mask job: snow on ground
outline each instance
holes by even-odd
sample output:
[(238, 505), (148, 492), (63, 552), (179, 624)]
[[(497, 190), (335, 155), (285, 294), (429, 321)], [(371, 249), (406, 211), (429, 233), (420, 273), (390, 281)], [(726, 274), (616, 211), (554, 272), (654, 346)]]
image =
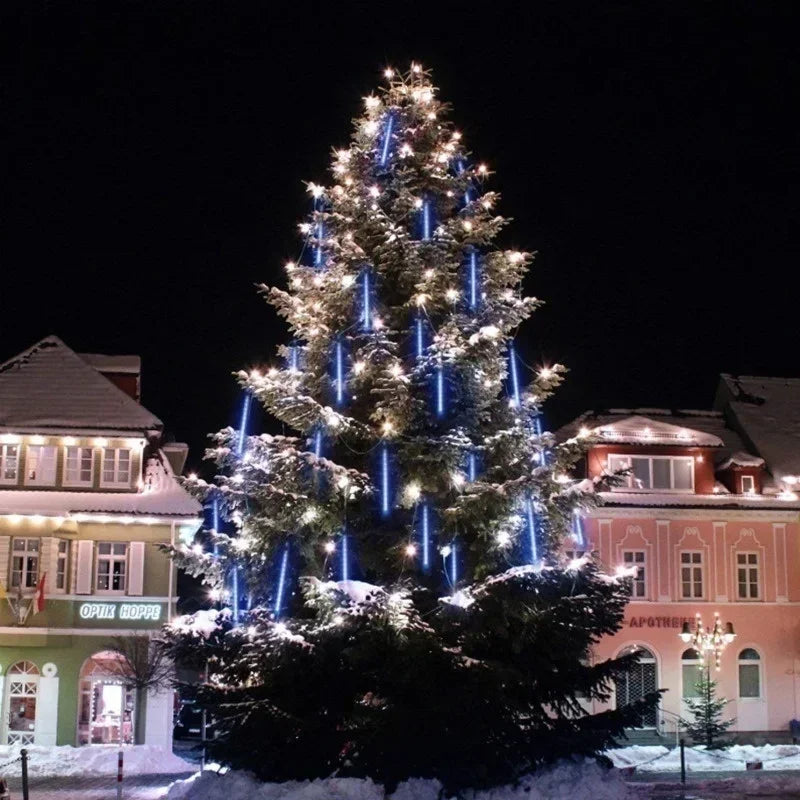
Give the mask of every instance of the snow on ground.
[[(745, 771), (747, 762), (762, 761), (764, 770), (800, 770), (800, 747), (793, 745), (735, 745), (721, 750), (705, 751), (705, 748), (686, 747), (685, 752), (687, 772), (716, 772)], [(616, 767), (636, 766), (638, 772), (680, 772), (680, 748), (671, 749), (661, 746), (630, 746), (623, 748), (609, 750), (606, 754), (612, 761)]]
[[(30, 776), (60, 776), (117, 774), (118, 747), (114, 746), (89, 746), (83, 747), (61, 746), (48, 747), (28, 745), (28, 771)], [(124, 746), (124, 775), (143, 774), (168, 774), (193, 772), (197, 767), (163, 748), (149, 745)], [(0, 765), (19, 757), (21, 746), (17, 745), (0, 746)], [(14, 776), (21, 774), (21, 762), (16, 762), (0, 770), (0, 776)]]
[[(439, 800), (441, 785), (437, 780), (411, 779), (399, 785), (395, 792), (387, 798), (382, 786), (368, 779), (338, 778), (311, 781), (275, 783), (261, 783), (246, 772), (232, 771), (223, 774), (208, 770), (185, 780), (177, 782), (170, 787), (166, 800), (218, 800), (223, 797), (227, 800)], [(463, 800), (628, 800), (636, 796), (633, 789), (626, 785), (619, 773), (602, 768), (594, 762), (588, 760), (580, 764), (563, 762), (556, 766), (520, 780), (517, 786), (506, 786), (484, 791), (468, 791), (460, 793)]]

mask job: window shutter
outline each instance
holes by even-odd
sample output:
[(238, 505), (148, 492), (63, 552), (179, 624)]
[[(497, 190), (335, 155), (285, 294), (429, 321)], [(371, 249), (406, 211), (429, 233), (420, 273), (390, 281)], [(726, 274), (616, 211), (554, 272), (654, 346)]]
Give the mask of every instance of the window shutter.
[(8, 589), (9, 585), (9, 566), (10, 536), (0, 536), (0, 583), (4, 588)]
[(37, 581), (45, 573), (47, 573), (45, 589), (46, 593), (50, 595), (55, 584), (55, 576), (52, 570), (53, 539), (50, 537), (42, 537), (40, 540), (40, 560)]
[(141, 596), (143, 592), (144, 564), (145, 542), (130, 542), (129, 549), (129, 560), (128, 571), (129, 575), (128, 586), (128, 594), (134, 596)]
[(92, 574), (94, 542), (90, 540), (78, 540), (77, 545), (76, 586), (75, 590), (76, 594), (91, 594), (92, 588)]

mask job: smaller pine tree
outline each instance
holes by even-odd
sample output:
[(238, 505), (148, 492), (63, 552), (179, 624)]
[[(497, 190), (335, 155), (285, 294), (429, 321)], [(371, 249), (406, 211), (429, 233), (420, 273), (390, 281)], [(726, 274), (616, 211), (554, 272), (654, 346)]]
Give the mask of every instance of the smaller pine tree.
[(726, 732), (734, 723), (735, 719), (723, 720), (724, 709), (730, 700), (717, 696), (717, 682), (711, 679), (709, 667), (701, 667), (699, 679), (695, 685), (697, 696), (685, 700), (688, 709), (693, 718), (687, 726), (687, 730), (695, 744), (704, 744), (709, 749), (717, 749), (727, 744), (722, 738)]

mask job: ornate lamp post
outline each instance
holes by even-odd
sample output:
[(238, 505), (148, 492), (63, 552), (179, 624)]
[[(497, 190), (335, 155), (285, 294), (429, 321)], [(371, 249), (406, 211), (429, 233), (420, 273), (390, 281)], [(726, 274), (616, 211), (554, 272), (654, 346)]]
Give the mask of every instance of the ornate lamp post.
[(684, 642), (691, 645), (700, 655), (700, 659), (709, 669), (712, 655), (716, 670), (720, 669), (721, 655), (726, 646), (736, 638), (732, 623), (728, 622), (723, 626), (720, 620), (719, 613), (715, 612), (713, 628), (707, 629), (703, 624), (700, 613), (696, 614), (694, 631), (691, 630), (688, 622), (683, 623), (682, 631), (679, 635)]

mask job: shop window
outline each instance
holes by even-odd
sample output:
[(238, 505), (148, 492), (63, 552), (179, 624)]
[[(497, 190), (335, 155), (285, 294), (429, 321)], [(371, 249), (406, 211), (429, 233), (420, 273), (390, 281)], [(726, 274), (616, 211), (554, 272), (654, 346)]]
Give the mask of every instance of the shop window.
[(737, 595), (739, 600), (755, 600), (760, 598), (760, 577), (759, 556), (757, 552), (738, 552), (736, 555), (737, 571)]
[(745, 648), (739, 654), (738, 663), (739, 699), (757, 699), (761, 697), (761, 661), (759, 653), (754, 648)]
[(40, 540), (36, 538), (25, 538), (15, 537), (12, 542), (11, 575), (10, 587), (15, 588), (20, 587), (24, 589), (35, 588), (38, 580), (40, 545)]
[(701, 672), (704, 667), (700, 653), (694, 649), (689, 648), (683, 652), (681, 658), (682, 697), (688, 699), (695, 698), (699, 696), (697, 685), (701, 677)]
[(633, 598), (644, 598), (647, 596), (646, 573), (646, 555), (644, 551), (623, 551), (623, 562), (626, 568), (635, 567), (636, 571), (633, 580)]
[(29, 745), (34, 743), (39, 674), (39, 670), (34, 663), (27, 661), (20, 661), (9, 667), (6, 680), (7, 696), (7, 744)]
[(64, 483), (68, 486), (91, 486), (93, 481), (93, 474), (94, 452), (91, 447), (68, 446), (65, 450), (65, 474)]
[(124, 593), (126, 588), (127, 543), (121, 542), (99, 542), (97, 546), (97, 559), (96, 588), (97, 592), (116, 593)]
[(131, 450), (124, 448), (108, 448), (103, 451), (102, 468), (102, 479), (101, 484), (104, 486), (111, 486), (126, 487), (130, 485), (131, 479)]
[(16, 484), (18, 481), (19, 459), (19, 445), (4, 444), (0, 446), (0, 483), (5, 484)]
[(111, 651), (102, 651), (87, 659), (80, 672), (80, 695), (78, 725), (78, 744), (134, 744), (135, 703), (135, 691), (130, 685), (130, 673), (127, 663), (121, 654)]
[(25, 468), (25, 485), (38, 485), (53, 486), (56, 481), (56, 446), (32, 445), (27, 448)]
[(702, 599), (703, 595), (703, 555), (701, 551), (684, 551), (680, 553), (680, 559), (681, 595), (682, 599)]

